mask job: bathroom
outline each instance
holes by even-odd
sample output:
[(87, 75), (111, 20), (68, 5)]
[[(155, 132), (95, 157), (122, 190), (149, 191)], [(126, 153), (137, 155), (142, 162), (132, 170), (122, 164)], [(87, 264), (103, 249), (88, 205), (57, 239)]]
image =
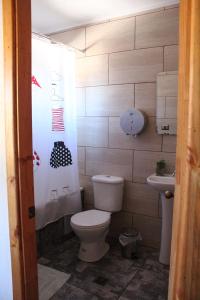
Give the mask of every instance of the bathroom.
[[(40, 300), (75, 299), (117, 299), (124, 300), (135, 299), (154, 300), (175, 299), (168, 296), (173, 209), (177, 166), (177, 115), (179, 43), (179, 19), (180, 9), (178, 0), (106, 1), (97, 4), (89, 0), (72, 2), (68, 1), (44, 1), (32, 0), (32, 122), (34, 205), (28, 205), (29, 218), (34, 226), (34, 236), (32, 245), (37, 247), (38, 288)], [(32, 265), (35, 250), (30, 258), (30, 265)]]
[[(154, 0), (142, 10), (141, 5), (121, 15), (89, 20), (84, 20), (85, 12), (84, 8), (73, 18), (64, 24), (63, 20), (48, 20), (48, 7), (43, 7), (36, 1), (32, 1), (32, 19), (34, 38), (44, 44), (46, 35), (55, 43), (64, 44), (75, 51), (75, 78), (77, 117), (77, 142), (79, 179), (82, 190), (82, 209), (90, 212), (95, 209), (106, 211), (106, 207), (94, 205), (94, 175), (107, 175), (123, 179), (123, 202), (120, 208), (112, 211), (109, 229), (106, 239), (110, 245), (110, 249), (103, 250), (106, 254), (96, 253), (97, 249), (88, 250), (83, 247), (82, 251), (90, 251), (89, 257), (83, 252), (78, 259), (79, 242), (72, 232), (70, 224), (71, 214), (66, 212), (67, 216), (37, 230), (37, 236), (39, 263), (70, 275), (70, 277), (51, 299), (101, 299), (167, 299), (168, 274), (169, 270), (169, 258), (159, 261), (159, 252), (161, 244), (162, 214), (162, 202), (160, 198), (160, 191), (147, 184), (147, 177), (156, 172), (156, 168), (160, 161), (164, 160), (166, 173), (172, 175), (175, 170), (176, 144), (176, 115), (177, 90), (179, 6), (177, 2), (172, 5), (170, 0), (164, 6), (161, 0), (158, 8)], [(118, 235), (132, 228), (139, 232), (142, 240), (138, 242), (138, 254), (133, 258), (122, 258)], [(142, 113), (141, 117), (142, 127), (136, 132), (127, 133), (127, 111), (137, 114), (138, 110)], [(94, 213), (86, 215), (84, 221), (91, 227), (90, 220), (99, 218)], [(165, 204), (173, 206), (173, 191)], [(160, 132), (165, 124), (169, 125), (171, 132)], [(125, 133), (119, 124), (123, 116), (125, 121)], [(46, 23), (41, 17), (46, 8)], [(100, 190), (101, 196), (106, 185), (102, 183)], [(108, 4), (104, 3), (104, 8), (111, 12)], [(73, 213), (78, 213), (81, 207), (77, 207)], [(171, 226), (168, 219), (166, 229)], [(98, 243), (96, 248), (102, 247)], [(94, 18), (97, 12), (93, 11)], [(120, 194), (120, 190), (115, 193)]]

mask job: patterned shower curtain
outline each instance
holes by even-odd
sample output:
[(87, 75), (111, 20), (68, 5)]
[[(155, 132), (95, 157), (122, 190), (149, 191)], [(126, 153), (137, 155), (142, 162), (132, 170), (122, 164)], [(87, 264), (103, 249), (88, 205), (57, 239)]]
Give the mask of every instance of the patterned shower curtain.
[(73, 51), (61, 45), (53, 44), (48, 41), (36, 38), (32, 38), (32, 113), (33, 135), (33, 155), (34, 177), (34, 189), (36, 213), (36, 230), (45, 226), (45, 225), (58, 219), (65, 215), (69, 215), (81, 210), (80, 190), (77, 161), (76, 118), (75, 86), (74, 83), (74, 69), (75, 59)]

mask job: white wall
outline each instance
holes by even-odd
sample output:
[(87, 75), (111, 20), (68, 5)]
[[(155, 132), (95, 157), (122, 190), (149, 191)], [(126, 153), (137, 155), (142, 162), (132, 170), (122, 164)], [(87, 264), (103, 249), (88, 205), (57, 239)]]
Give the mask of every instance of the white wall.
[(0, 147), (0, 300), (12, 300), (13, 298), (12, 284), (11, 261), (10, 247), (9, 232), (8, 215), (7, 196), (6, 173), (5, 157), (6, 151), (5, 146), (5, 142), (6, 136), (5, 138), (4, 109), (2, 92), (3, 88), (3, 80), (2, 76), (3, 72), (3, 51), (2, 46), (3, 42), (2, 21), (2, 1), (0, 0), (0, 13), (1, 11), (0, 18), (0, 142), (1, 140)]

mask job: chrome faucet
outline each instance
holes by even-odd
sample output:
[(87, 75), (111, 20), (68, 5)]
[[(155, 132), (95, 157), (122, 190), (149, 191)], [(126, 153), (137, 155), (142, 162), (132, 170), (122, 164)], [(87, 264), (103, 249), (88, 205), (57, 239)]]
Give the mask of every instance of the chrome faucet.
[(175, 177), (176, 173), (176, 170), (174, 170), (174, 172), (170, 175), (173, 177)]

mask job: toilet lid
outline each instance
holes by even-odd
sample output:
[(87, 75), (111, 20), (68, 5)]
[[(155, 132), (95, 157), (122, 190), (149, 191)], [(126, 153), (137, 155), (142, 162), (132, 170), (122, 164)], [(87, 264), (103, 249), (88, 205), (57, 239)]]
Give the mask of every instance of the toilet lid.
[(105, 224), (110, 222), (110, 212), (108, 212), (96, 210), (92, 209), (94, 210), (89, 210), (81, 212), (76, 214), (71, 217), (71, 223), (80, 227), (99, 227), (104, 225)]

